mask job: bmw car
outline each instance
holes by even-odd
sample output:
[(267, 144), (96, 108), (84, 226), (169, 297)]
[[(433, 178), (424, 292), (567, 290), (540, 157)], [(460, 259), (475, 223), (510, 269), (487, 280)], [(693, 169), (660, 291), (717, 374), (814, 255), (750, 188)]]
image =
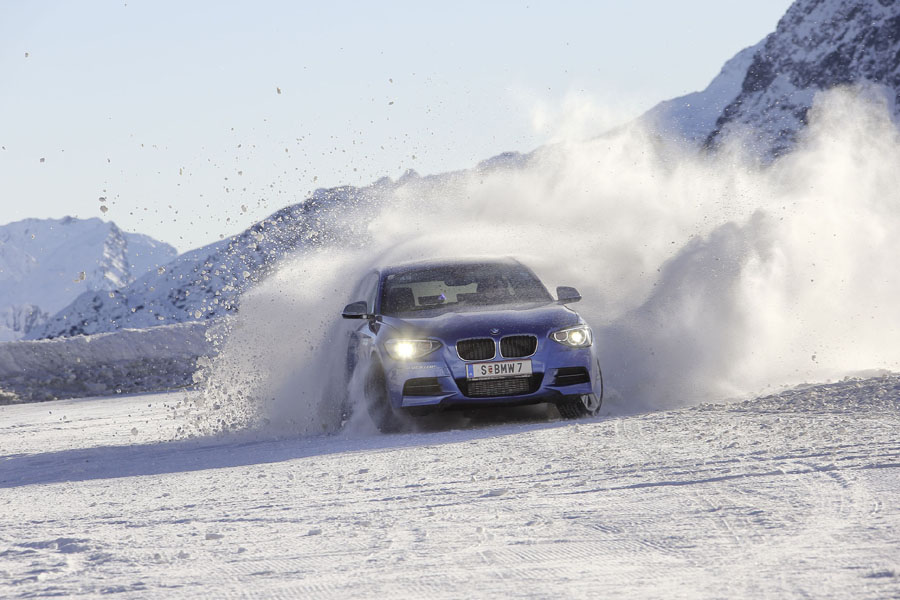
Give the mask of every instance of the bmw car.
[(549, 403), (555, 404), (562, 417), (571, 419), (595, 415), (601, 407), (603, 388), (601, 370), (591, 328), (569, 305), (582, 299), (575, 287), (557, 287), (555, 300), (530, 268), (513, 259), (415, 262), (390, 266), (369, 272), (360, 282), (341, 316), (348, 321), (347, 376), (363, 383), (366, 408), (381, 431), (399, 431), (414, 417), (447, 410)]

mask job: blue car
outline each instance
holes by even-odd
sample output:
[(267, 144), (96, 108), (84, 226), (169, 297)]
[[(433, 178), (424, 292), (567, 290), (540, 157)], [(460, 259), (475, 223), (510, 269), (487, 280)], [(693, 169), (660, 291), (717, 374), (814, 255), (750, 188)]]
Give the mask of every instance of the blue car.
[(349, 304), (343, 309), (343, 319), (359, 320), (348, 331), (347, 372), (362, 379), (367, 409), (381, 432), (401, 430), (410, 418), (450, 409), (554, 403), (565, 419), (595, 415), (601, 407), (603, 388), (601, 370), (590, 326), (568, 305), (582, 299), (575, 288), (558, 286), (555, 300), (531, 269), (512, 259), (414, 262), (374, 270), (360, 281)]

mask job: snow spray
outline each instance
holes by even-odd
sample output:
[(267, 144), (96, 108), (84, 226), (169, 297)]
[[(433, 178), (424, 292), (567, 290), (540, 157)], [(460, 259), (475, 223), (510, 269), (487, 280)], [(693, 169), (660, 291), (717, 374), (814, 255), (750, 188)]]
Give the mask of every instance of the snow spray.
[(372, 264), (430, 257), (515, 256), (533, 268), (552, 291), (558, 285), (577, 286), (585, 300), (575, 306), (593, 327), (601, 352), (609, 412), (653, 410), (759, 394), (808, 381), (818, 382), (870, 369), (900, 370), (900, 269), (900, 140), (885, 100), (849, 87), (820, 94), (809, 114), (809, 123), (794, 151), (766, 165), (742, 153), (738, 137), (714, 155), (664, 142), (638, 122), (589, 141), (564, 141), (539, 149), (520, 164), (414, 179), (389, 189), (368, 229), (371, 237), (364, 251), (308, 253), (285, 262), (279, 271), (245, 296), (221, 355), (205, 370), (207, 403), (231, 406), (234, 422), (278, 422), (297, 434), (337, 430), (341, 422), (338, 397), (346, 392), (343, 339), (334, 339), (334, 328), (353, 285)]

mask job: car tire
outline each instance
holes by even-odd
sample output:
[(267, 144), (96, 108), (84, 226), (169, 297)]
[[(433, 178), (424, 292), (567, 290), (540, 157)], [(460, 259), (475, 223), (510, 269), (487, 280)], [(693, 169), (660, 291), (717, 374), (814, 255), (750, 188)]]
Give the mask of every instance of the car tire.
[(365, 399), (368, 412), (378, 430), (383, 433), (393, 433), (403, 430), (403, 421), (391, 404), (388, 393), (386, 378), (382, 367), (379, 363), (371, 369), (366, 380), (365, 391)]
[(591, 416), (595, 416), (600, 410), (603, 398), (591, 392), (590, 394), (583, 394), (567, 396), (556, 404), (560, 415), (565, 419), (576, 419)]

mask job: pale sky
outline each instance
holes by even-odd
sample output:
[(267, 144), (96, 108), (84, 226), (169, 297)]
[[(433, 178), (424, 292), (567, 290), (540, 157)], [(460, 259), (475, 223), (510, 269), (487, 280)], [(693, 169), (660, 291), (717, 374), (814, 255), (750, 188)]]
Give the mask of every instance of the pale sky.
[(679, 0), (555, 2), (252, 2), (166, 0), (70, 1), (0, 0), (0, 224), (30, 217), (102, 217), (127, 230), (148, 234), (185, 251), (236, 233), (287, 204), (304, 200), (314, 188), (347, 184), (366, 185), (383, 176), (395, 178), (411, 167), (422, 175), (466, 168), (506, 150), (529, 151), (561, 134), (590, 136), (634, 118), (660, 101), (704, 88), (731, 56), (769, 34), (790, 4), (788, 0)]

